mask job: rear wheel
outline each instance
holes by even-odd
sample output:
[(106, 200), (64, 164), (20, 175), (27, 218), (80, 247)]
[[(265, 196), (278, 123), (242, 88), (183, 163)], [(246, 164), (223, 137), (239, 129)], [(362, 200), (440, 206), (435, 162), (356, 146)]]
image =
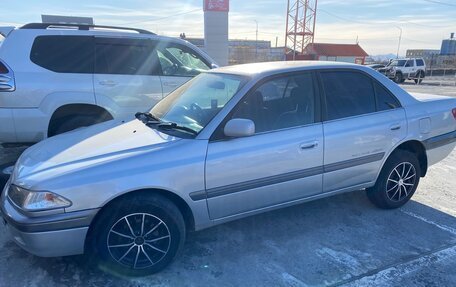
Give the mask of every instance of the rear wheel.
[(62, 118), (54, 120), (50, 125), (48, 135), (49, 137), (64, 133), (70, 131), (74, 130), (78, 128), (90, 126), (99, 123), (112, 119), (107, 115), (75, 115), (73, 116), (69, 116)]
[(419, 162), (415, 154), (407, 151), (397, 150), (390, 157), (386, 162), (374, 187), (367, 189), (367, 195), (371, 202), (377, 206), (384, 209), (392, 209), (401, 207), (411, 199), (419, 183), (421, 172)]
[(417, 77), (417, 78), (414, 79), (416, 85), (417, 84), (421, 84), (425, 76), (423, 72), (420, 72)]
[(116, 202), (103, 211), (91, 232), (92, 251), (101, 269), (115, 275), (126, 276), (145, 276), (158, 272), (170, 264), (182, 248), (185, 240), (185, 224), (182, 215), (176, 206), (166, 198), (159, 195), (144, 196), (133, 197)]

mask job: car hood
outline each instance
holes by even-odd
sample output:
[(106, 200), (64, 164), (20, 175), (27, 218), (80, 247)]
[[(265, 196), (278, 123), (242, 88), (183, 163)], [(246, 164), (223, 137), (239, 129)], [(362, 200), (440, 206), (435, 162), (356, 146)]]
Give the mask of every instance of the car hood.
[(107, 161), (111, 161), (165, 147), (181, 139), (160, 132), (147, 126), (137, 119), (127, 122), (115, 120), (70, 132), (47, 139), (29, 148), (22, 154), (17, 163), (12, 176), (12, 181), (27, 188), (27, 182), (23, 182), (26, 178), (35, 177), (48, 173), (57, 174), (84, 167), (96, 165)]

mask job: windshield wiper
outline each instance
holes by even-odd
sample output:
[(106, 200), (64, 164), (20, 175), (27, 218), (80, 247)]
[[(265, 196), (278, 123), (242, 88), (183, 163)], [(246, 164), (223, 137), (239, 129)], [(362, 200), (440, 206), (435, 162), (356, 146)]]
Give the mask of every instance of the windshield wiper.
[(158, 123), (156, 124), (162, 123), (160, 119), (152, 114), (148, 112), (139, 112), (135, 114), (135, 116), (136, 118), (144, 123), (148, 124), (149, 123)]
[(170, 122), (163, 122), (159, 124), (158, 123), (157, 127), (163, 129), (172, 129), (184, 131), (190, 133), (197, 136), (198, 132), (190, 128), (183, 126), (181, 126), (176, 123)]

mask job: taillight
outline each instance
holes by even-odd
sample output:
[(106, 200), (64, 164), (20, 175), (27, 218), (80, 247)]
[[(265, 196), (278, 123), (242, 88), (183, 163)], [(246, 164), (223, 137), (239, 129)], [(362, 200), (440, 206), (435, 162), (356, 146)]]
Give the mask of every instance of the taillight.
[(453, 116), (456, 121), (456, 109), (455, 107), (452, 111)]
[(14, 75), (11, 69), (4, 63), (0, 60), (0, 92), (10, 92), (15, 91), (15, 82)]
[(9, 71), (7, 67), (1, 62), (0, 63), (0, 74), (5, 74), (9, 73)]

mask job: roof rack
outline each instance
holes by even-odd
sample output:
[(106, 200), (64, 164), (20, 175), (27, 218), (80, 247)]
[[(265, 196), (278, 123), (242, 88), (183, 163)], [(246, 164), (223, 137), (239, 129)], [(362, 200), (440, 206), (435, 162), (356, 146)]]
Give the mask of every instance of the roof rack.
[(88, 31), (92, 28), (98, 28), (107, 29), (120, 30), (133, 31), (137, 32), (141, 34), (145, 34), (156, 35), (156, 34), (146, 30), (142, 29), (130, 28), (126, 27), (108, 26), (100, 25), (82, 24), (60, 23), (29, 23), (19, 28), (22, 29), (39, 29), (58, 28), (62, 28), (66, 27), (71, 28), (78, 28), (78, 30), (84, 30)]

